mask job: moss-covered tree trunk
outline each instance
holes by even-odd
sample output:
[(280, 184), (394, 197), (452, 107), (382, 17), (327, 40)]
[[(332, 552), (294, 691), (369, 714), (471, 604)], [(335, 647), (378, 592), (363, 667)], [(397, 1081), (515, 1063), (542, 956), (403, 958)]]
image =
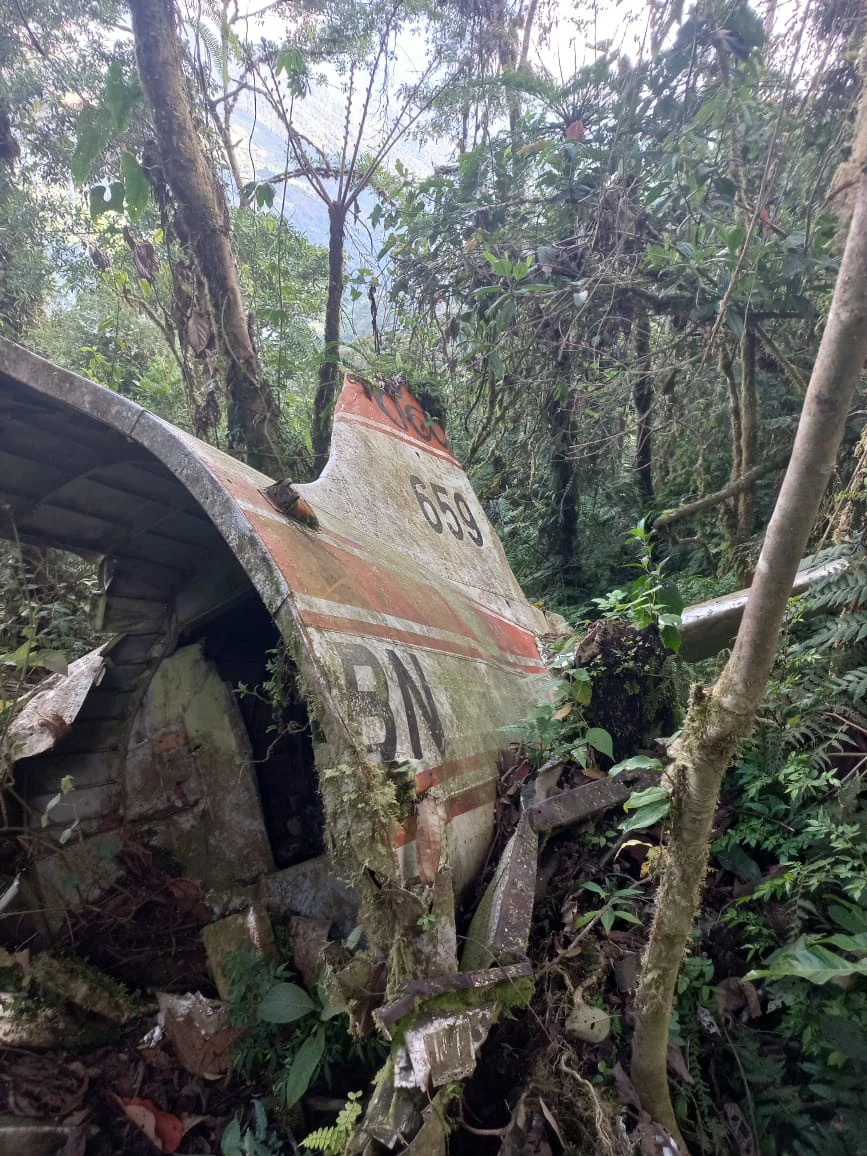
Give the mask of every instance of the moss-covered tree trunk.
[(853, 394), (867, 357), (867, 179), (864, 156), (858, 156), (857, 199), (829, 314), (809, 385), (789, 466), (769, 525), (734, 650), (716, 685), (709, 691), (696, 686), (683, 730), (674, 748), (671, 832), (663, 877), (636, 1000), (636, 1023), (633, 1044), (632, 1076), (644, 1109), (670, 1130), (685, 1152), (671, 1103), (666, 1068), (668, 1029), (675, 986), (699, 900), (708, 860), (710, 836), (721, 780), (737, 749), (751, 729), (769, 676), (790, 590), (836, 460)]
[(281, 472), (271, 430), (277, 409), (270, 389), (263, 376), (249, 328), (230, 239), (229, 214), (225, 194), (214, 172), (195, 125), (182, 64), (182, 49), (175, 25), (175, 10), (172, 0), (131, 0), (130, 4), (139, 76), (152, 110), (161, 165), (178, 211), (179, 231), (189, 246), (207, 288), (217, 346), (222, 362), (228, 405), (229, 449), (276, 478)]

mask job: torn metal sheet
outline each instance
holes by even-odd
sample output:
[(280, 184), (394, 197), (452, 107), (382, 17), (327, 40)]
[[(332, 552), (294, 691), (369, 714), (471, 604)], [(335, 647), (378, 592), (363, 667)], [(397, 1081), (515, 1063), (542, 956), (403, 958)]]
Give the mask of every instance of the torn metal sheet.
[(493, 878), (488, 886), (471, 922), (461, 963), (463, 970), (472, 971), (524, 958), (527, 949), (533, 908), (538, 852), (538, 837), (525, 812), (520, 818), (514, 833), (505, 847)]
[(49, 750), (70, 730), (92, 687), (99, 685), (106, 667), (105, 648), (102, 647), (69, 664), (68, 674), (54, 673), (39, 684), (10, 725), (9, 738), (15, 760), (31, 757)]
[(466, 1078), (474, 1071), (479, 1050), (496, 1018), (497, 1009), (495, 1003), (454, 1013), (434, 1013), (418, 1017), (407, 1031), (395, 1054), (394, 1083), (397, 1088), (417, 1088), (424, 1091), (431, 1087), (437, 1088)]
[(535, 832), (549, 832), (594, 816), (623, 803), (635, 789), (658, 784), (658, 777), (651, 774), (633, 771), (623, 773), (613, 778), (601, 779), (552, 795), (530, 807), (526, 813), (529, 824)]

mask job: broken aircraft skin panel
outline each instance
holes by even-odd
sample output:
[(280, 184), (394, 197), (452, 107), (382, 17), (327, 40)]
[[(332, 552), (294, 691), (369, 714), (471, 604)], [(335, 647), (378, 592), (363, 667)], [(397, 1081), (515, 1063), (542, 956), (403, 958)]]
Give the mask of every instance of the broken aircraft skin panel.
[[(443, 834), (441, 859), (459, 892), (482, 867), (492, 834), (498, 753), (509, 741), (500, 728), (523, 718), (546, 691), (537, 637), (553, 629), (543, 612), (526, 601), (508, 565), (501, 545), (441, 428), (430, 422), (405, 387), (387, 391), (347, 376), (335, 413), (331, 458), (318, 481), (293, 487), (305, 504), (283, 515), (265, 493), (273, 480), (106, 389), (0, 339), (0, 501), (9, 507), (1, 534), (102, 557), (103, 589), (97, 603), (97, 624), (115, 639), (103, 649), (107, 667), (69, 731), (48, 754), (18, 764), (45, 797), (63, 773), (71, 773), (87, 802), (84, 829), (91, 836), (125, 824), (135, 809), (129, 795), (130, 775), (143, 776), (142, 750), (180, 763), (196, 750), (203, 724), (156, 710), (166, 696), (150, 690), (157, 672), (187, 645), (200, 648), (180, 666), (194, 672), (209, 658), (208, 623), (219, 636), (232, 608), (240, 614), (255, 590), (297, 665), (316, 731), (315, 761), (319, 776), (356, 775), (360, 797), (386, 765), (410, 763), (416, 794), (433, 798)], [(409, 805), (386, 834), (396, 882), (402, 887), (416, 877), (416, 817)], [(224, 862), (214, 887), (247, 881), (274, 869), (264, 832), (249, 841), (249, 863), (240, 844), (233, 873)], [(216, 816), (202, 786), (203, 806), (186, 816)], [(258, 826), (255, 792), (248, 800)], [(235, 752), (253, 762), (242, 742)]]

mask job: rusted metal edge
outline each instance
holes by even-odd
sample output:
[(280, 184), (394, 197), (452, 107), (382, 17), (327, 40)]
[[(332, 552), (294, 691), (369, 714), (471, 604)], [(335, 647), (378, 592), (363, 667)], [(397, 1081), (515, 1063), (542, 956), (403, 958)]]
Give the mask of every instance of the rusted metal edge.
[(649, 772), (633, 771), (623, 773), (616, 778), (602, 779), (554, 795), (528, 808), (526, 815), (533, 830), (537, 832), (547, 832), (570, 825), (603, 812), (625, 801), (635, 789), (656, 785), (659, 777)]
[(427, 979), (410, 981), (404, 988), (404, 994), (377, 1011), (374, 1017), (385, 1027), (392, 1025), (414, 1011), (419, 999), (426, 999), (456, 991), (473, 990), (482, 990), (502, 983), (533, 976), (533, 969), (529, 959), (501, 967), (476, 971), (457, 972)]

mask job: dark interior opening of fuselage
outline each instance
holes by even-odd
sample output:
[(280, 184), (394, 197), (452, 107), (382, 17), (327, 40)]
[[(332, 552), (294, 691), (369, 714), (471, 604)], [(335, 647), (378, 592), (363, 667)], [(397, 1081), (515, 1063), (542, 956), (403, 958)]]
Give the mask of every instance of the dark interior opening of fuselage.
[(324, 816), (317, 786), (311, 728), (307, 707), (300, 690), (297, 668), (286, 653), (278, 629), (258, 595), (253, 595), (226, 611), (184, 641), (192, 642), (204, 637), (206, 657), (213, 662), (222, 678), (232, 689), (249, 736), (265, 825), (276, 867), (285, 868), (320, 855), (324, 849)]

